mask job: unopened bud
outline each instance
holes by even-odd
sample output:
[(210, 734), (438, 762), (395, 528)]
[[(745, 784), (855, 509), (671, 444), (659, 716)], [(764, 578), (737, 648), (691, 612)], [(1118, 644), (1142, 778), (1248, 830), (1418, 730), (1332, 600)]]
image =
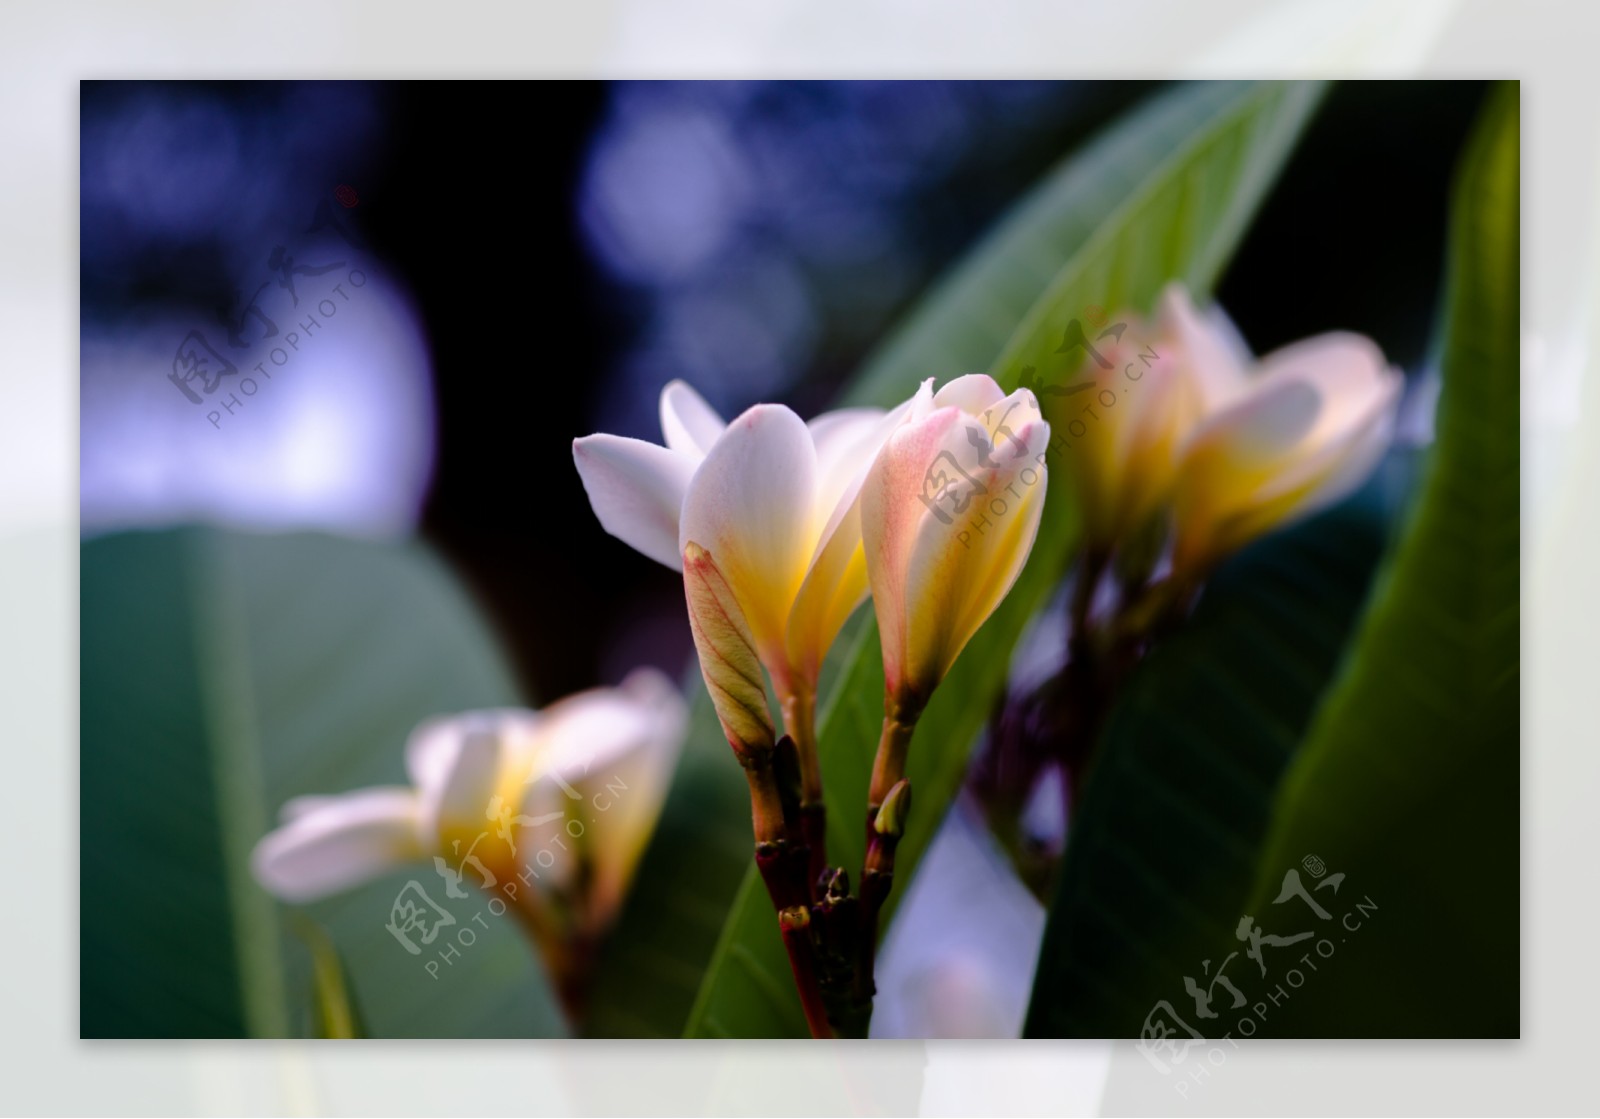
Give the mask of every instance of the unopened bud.
[(880, 835), (897, 840), (903, 834), (906, 818), (909, 812), (911, 799), (911, 791), (908, 779), (901, 779), (892, 787), (879, 808), (873, 822), (874, 830)]
[(831, 867), (824, 871), (819, 882), (824, 899), (829, 902), (836, 903), (848, 897), (850, 893), (850, 882), (848, 873), (842, 867)]

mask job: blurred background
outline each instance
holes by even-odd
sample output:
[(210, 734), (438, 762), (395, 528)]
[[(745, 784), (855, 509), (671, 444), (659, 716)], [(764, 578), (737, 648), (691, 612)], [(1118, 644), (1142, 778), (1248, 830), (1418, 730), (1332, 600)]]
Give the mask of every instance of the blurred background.
[[(823, 408), (909, 304), (1055, 162), (1154, 86), (1136, 82), (550, 83), (83, 83), (81, 121), (81, 510), (84, 535), (197, 521), (258, 530), (309, 528), (362, 537), (422, 536), (444, 555), (484, 610), (529, 702), (540, 703), (650, 663), (681, 675), (692, 654), (678, 577), (603, 534), (570, 462), (571, 439), (598, 430), (658, 439), (657, 392), (672, 377), (688, 379), (727, 417), (759, 400), (781, 400), (807, 415)], [(1421, 369), (1439, 290), (1449, 172), (1482, 95), (1473, 82), (1353, 82), (1333, 88), (1223, 281), (1219, 297), (1258, 352), (1323, 329), (1363, 331), (1410, 373)]]

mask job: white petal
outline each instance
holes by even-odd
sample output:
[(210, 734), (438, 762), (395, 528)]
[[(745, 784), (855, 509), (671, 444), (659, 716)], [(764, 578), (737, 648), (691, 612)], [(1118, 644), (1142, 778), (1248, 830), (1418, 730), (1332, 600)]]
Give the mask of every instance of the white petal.
[(969, 374), (953, 379), (937, 391), (932, 402), (934, 408), (954, 406), (971, 415), (979, 415), (992, 407), (1007, 395), (994, 379), (984, 374)]
[(1245, 372), (1251, 362), (1249, 352), (1237, 330), (1218, 306), (1203, 316), (1195, 311), (1185, 287), (1172, 283), (1162, 294), (1159, 310), (1159, 323), (1161, 332), (1174, 338), (1180, 350), (1179, 361), (1194, 379), (1202, 396), (1205, 412), (1212, 412), (1230, 405), (1244, 395), (1250, 385)]
[(409, 788), (370, 788), (340, 796), (300, 798), (291, 821), (259, 841), (251, 856), (252, 871), (261, 884), (279, 898), (294, 903), (309, 902), (355, 886), (421, 857), (424, 851), (418, 835), (418, 807), (416, 794)]
[(597, 688), (565, 698), (544, 710), (542, 746), (537, 763), (541, 770), (551, 771), (572, 783), (615, 764), (625, 755), (659, 740), (680, 740), (686, 725), (687, 710), (680, 692), (664, 674), (654, 669), (638, 669), (618, 688)]
[[(1041, 518), (1046, 490), (1046, 472), (1042, 467), (1051, 431), (1035, 405), (1012, 419), (1015, 433), (991, 438), (990, 467), (980, 463), (972, 433), (985, 434), (980, 421), (968, 420), (951, 430), (941, 442), (941, 451), (967, 467), (984, 492), (973, 497), (971, 507), (947, 525), (931, 514), (923, 517), (910, 550), (905, 578), (912, 604), (906, 630), (908, 667), (913, 676), (930, 669), (935, 682), (944, 675), (971, 638), (1006, 597), (1029, 558)], [(1024, 469), (1035, 480), (1030, 484), (1022, 478)]]
[(462, 832), (474, 835), (487, 827), (489, 802), (498, 783), (501, 754), (498, 737), (492, 723), (485, 719), (472, 726), (464, 719), (461, 732), (452, 737), (434, 762), (439, 768), (430, 775), (431, 781), (419, 789), (422, 825), (428, 833), (442, 837), (448, 832)]
[(1385, 364), (1381, 351), (1370, 339), (1352, 333), (1334, 332), (1306, 339), (1273, 352), (1262, 360), (1257, 383), (1265, 386), (1288, 380), (1299, 380), (1314, 387), (1322, 401), (1317, 422), (1306, 440), (1312, 449), (1332, 441), (1341, 439), (1352, 430), (1367, 423), (1375, 413), (1392, 399), (1402, 376)]
[(597, 433), (574, 441), (573, 452), (580, 477), (599, 521), (606, 531), (650, 558), (676, 570), (681, 570), (681, 551), (678, 546), (679, 523), (684, 497), (697, 464), (694, 457), (639, 440)]
[(847, 409), (822, 414), (808, 423), (816, 449), (818, 477), (815, 510), (817, 518), (824, 526), (813, 552), (813, 563), (821, 554), (854, 500), (869, 467), (890, 434), (900, 422), (900, 414), (887, 414), (877, 409)]
[(709, 552), (742, 606), (758, 649), (769, 670), (781, 669), (787, 617), (808, 567), (821, 526), (815, 510), (816, 456), (810, 432), (788, 407), (758, 404), (735, 419), (693, 476), (684, 504), (678, 543), (680, 553), (692, 541)]
[(726, 424), (716, 412), (691, 386), (680, 380), (674, 380), (663, 388), (660, 399), (660, 416), (664, 438), (668, 448), (687, 455), (697, 461), (707, 453), (726, 428)]
[[(1208, 472), (1214, 467), (1236, 476), (1264, 481), (1318, 424), (1323, 401), (1313, 386), (1295, 379), (1285, 378), (1262, 386), (1239, 402), (1206, 420), (1194, 433), (1185, 452), (1186, 470), (1200, 466)], [(1199, 485), (1197, 480), (1180, 478), (1180, 486), (1189, 480)]]
[(1005, 422), (1016, 434), (994, 438), (978, 418), (947, 407), (896, 431), (870, 472), (861, 497), (862, 533), (889, 686), (925, 690), (936, 684), (970, 638), (1008, 592), (1028, 557), (1037, 529), (1045, 491), (1045, 471), (1038, 467), (1050, 434), (1029, 394), (1017, 400), (1030, 408)]
[(1333, 504), (1357, 489), (1379, 461), (1392, 440), (1396, 408), (1402, 381), (1397, 373), (1395, 380), (1387, 384), (1388, 391), (1360, 422), (1319, 446), (1304, 460), (1292, 466), (1265, 488), (1260, 496), (1265, 500), (1299, 487), (1307, 487), (1297, 500), (1296, 517), (1302, 517)]

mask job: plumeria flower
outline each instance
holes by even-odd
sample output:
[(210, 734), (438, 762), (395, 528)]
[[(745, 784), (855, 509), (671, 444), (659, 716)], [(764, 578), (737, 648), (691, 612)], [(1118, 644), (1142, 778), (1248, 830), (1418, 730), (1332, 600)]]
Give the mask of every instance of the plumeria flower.
[(901, 760), (879, 756), (869, 801), (879, 806), (902, 774), (904, 748), (923, 705), (969, 641), (1007, 595), (1026, 562), (1035, 541), (1046, 494), (1046, 452), (1051, 433), (1032, 392), (1022, 388), (1007, 396), (991, 377), (974, 374), (956, 379), (934, 393), (926, 382), (873, 464), (860, 494), (866, 563), (882, 642), (888, 720), (904, 728), (903, 741), (893, 744)]
[(260, 840), (252, 855), (252, 871), (268, 890), (288, 902), (308, 902), (345, 890), (412, 863), (432, 863), (450, 897), (465, 897), (464, 886), (478, 886), (501, 895), (551, 954), (567, 938), (590, 938), (602, 932), (618, 910), (659, 814), (686, 728), (686, 704), (668, 678), (654, 669), (640, 669), (615, 688), (598, 688), (568, 697), (540, 711), (509, 709), (479, 711), (431, 720), (418, 726), (406, 744), (405, 765), (412, 784), (293, 799), (282, 808), (283, 825)]
[(811, 726), (817, 677), (823, 659), (850, 614), (864, 601), (868, 590), (857, 498), (866, 469), (904, 411), (857, 408), (828, 412), (806, 423), (784, 405), (758, 404), (726, 424), (688, 385), (674, 381), (662, 391), (660, 406), (665, 446), (600, 433), (575, 440), (573, 457), (602, 527), (647, 556), (681, 571), (690, 545), (708, 556), (732, 596), (754, 649), (778, 693), (787, 728), (800, 748), (807, 799), (820, 800), (821, 790)]
[(1065, 387), (1041, 387), (1045, 396), (1060, 396), (1057, 430), (1070, 442), (1074, 468), (1067, 473), (1077, 493), (1087, 548), (1099, 560), (1165, 509), (1176, 477), (1178, 449), (1200, 416), (1201, 400), (1181, 361), (1168, 323), (1160, 316), (1154, 324), (1126, 312), (1103, 329), (1085, 336), (1088, 348), (1080, 368)]
[(1068, 428), (1088, 547), (1101, 557), (1169, 513), (1174, 527), (1173, 568), (1183, 575), (1202, 576), (1216, 561), (1275, 527), (1333, 503), (1360, 483), (1387, 445), (1403, 379), (1370, 340), (1350, 333), (1325, 333), (1256, 360), (1220, 306), (1197, 312), (1182, 284), (1165, 289), (1153, 321), (1122, 313), (1116, 325), (1089, 339), (1095, 354), (1085, 356), (1065, 414), (1074, 419)]
[(1192, 388), (1198, 415), (1177, 452), (1172, 492), (1175, 571), (1201, 574), (1218, 560), (1272, 529), (1321, 509), (1347, 495), (1364, 480), (1389, 444), (1404, 379), (1369, 338), (1346, 332), (1327, 333), (1297, 342), (1254, 361), (1234, 327), (1217, 308), (1204, 318), (1195, 312), (1184, 289), (1173, 285), (1163, 296), (1162, 313)]

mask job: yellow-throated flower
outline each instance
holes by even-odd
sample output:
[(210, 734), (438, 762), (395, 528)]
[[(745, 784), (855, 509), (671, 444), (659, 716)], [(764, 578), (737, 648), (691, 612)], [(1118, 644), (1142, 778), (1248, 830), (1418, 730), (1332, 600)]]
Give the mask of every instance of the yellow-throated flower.
[(789, 730), (800, 746), (807, 800), (821, 800), (811, 724), (817, 676), (823, 659), (842, 626), (868, 592), (857, 497), (867, 467), (903, 412), (863, 408), (827, 412), (806, 423), (785, 406), (760, 403), (727, 424), (688, 386), (673, 381), (661, 395), (661, 418), (666, 447), (601, 433), (575, 440), (573, 457), (602, 527), (649, 557), (681, 570), (690, 545), (708, 556), (737, 606), (755, 651), (777, 689)]
[(1203, 573), (1216, 561), (1277, 526), (1320, 509), (1349, 494), (1368, 475), (1389, 443), (1404, 378), (1370, 339), (1348, 332), (1327, 333), (1302, 340), (1253, 361), (1237, 332), (1217, 307), (1204, 317), (1196, 313), (1183, 289), (1174, 285), (1163, 297), (1162, 317), (1198, 404), (1198, 414), (1177, 451), (1171, 499), (1174, 522), (1173, 565), (1178, 572)]
[(592, 937), (602, 931), (618, 910), (661, 809), (686, 728), (686, 705), (668, 677), (654, 670), (641, 668), (616, 688), (598, 688), (570, 696), (542, 710), (506, 709), (479, 711), (431, 720), (416, 727), (406, 745), (405, 762), (412, 786), (370, 788), (337, 795), (300, 797), (283, 805), (283, 825), (260, 840), (251, 857), (255, 876), (268, 890), (288, 902), (308, 902), (347, 889), (408, 864), (431, 860), (440, 878), (429, 880), (449, 897), (464, 897), (466, 886), (479, 886), (501, 897), (531, 928), (548, 955), (565, 936)]
[(1328, 505), (1358, 485), (1387, 444), (1402, 379), (1370, 340), (1350, 333), (1328, 333), (1288, 346), (1257, 361), (1220, 306), (1199, 313), (1181, 284), (1166, 288), (1152, 321), (1127, 313), (1080, 341), (1086, 351), (1060, 406), (1089, 547), (1103, 555), (1150, 525), (1152, 518), (1172, 518), (1175, 569), (1197, 575), (1253, 538), (1289, 520)]

